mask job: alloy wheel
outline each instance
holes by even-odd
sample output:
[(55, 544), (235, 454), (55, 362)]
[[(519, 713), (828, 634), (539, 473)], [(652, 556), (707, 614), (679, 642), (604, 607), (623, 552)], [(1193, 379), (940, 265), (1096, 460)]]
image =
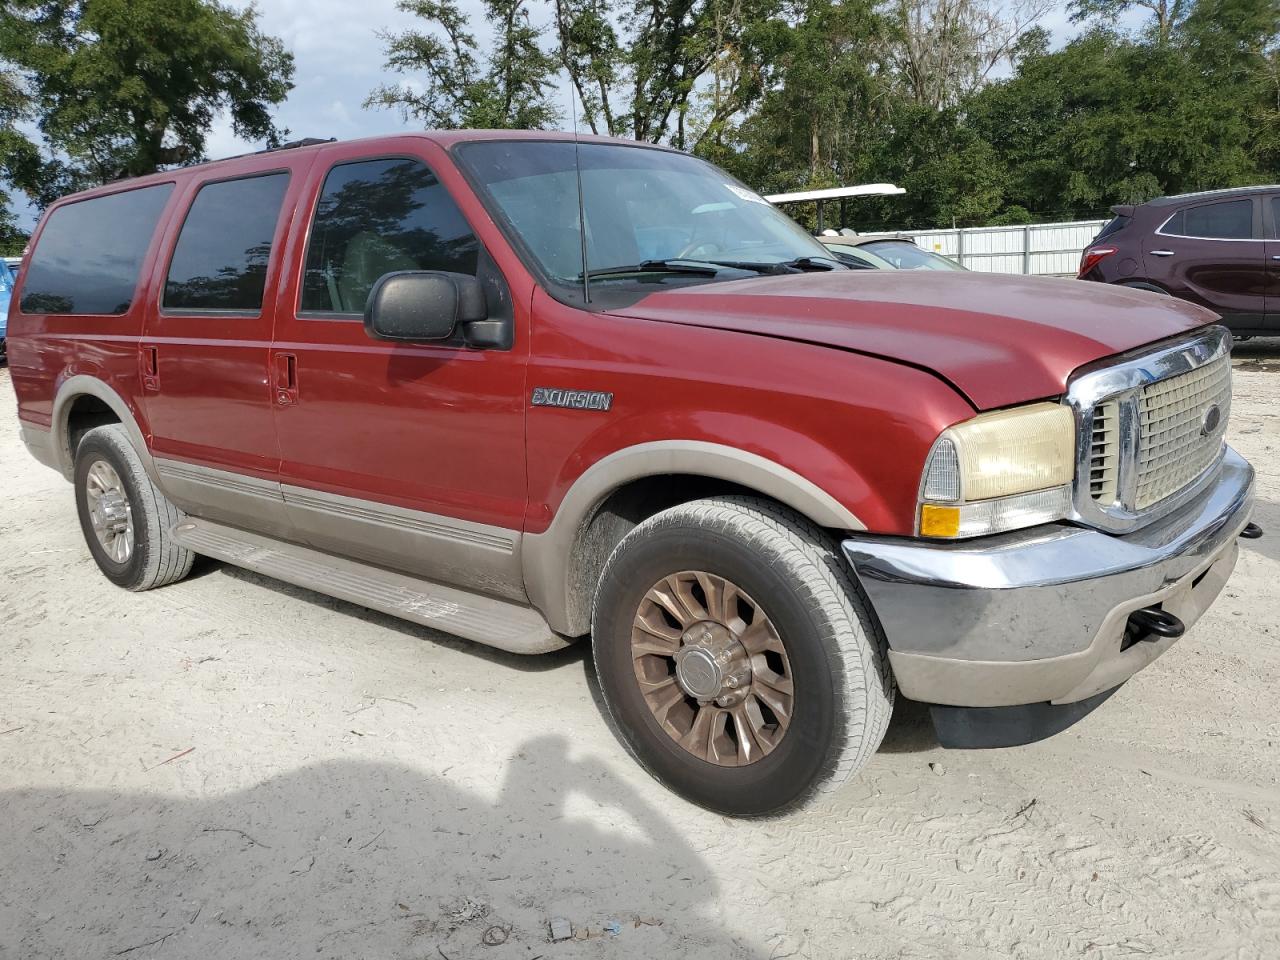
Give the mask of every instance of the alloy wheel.
[(695, 757), (720, 766), (744, 766), (758, 761), (774, 750), (785, 735), (794, 712), (795, 691), (786, 646), (763, 608), (729, 579), (701, 571), (685, 571), (665, 577), (646, 593), (634, 617), (631, 644), (635, 677), (645, 701), (658, 724), (676, 743)]
[(132, 554), (134, 546), (134, 535), (132, 509), (119, 474), (106, 460), (97, 460), (89, 468), (85, 481), (88, 510), (93, 530), (102, 549), (113, 562), (121, 564), (128, 562)]

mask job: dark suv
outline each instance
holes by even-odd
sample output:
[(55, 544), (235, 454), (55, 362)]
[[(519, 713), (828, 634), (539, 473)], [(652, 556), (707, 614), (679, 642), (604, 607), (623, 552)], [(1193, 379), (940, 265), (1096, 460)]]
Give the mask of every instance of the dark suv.
[(1205, 192), (1158, 198), (1141, 205), (1112, 207), (1115, 216), (1084, 250), (1078, 275), (1081, 279), (1118, 284), (1173, 295), (1207, 307), (1220, 314), (1235, 336), (1280, 335), (1280, 185)]

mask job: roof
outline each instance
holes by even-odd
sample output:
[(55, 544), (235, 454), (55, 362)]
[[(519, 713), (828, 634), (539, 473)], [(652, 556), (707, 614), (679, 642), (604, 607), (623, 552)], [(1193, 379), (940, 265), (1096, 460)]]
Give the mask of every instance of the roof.
[(844, 187), (830, 188), (768, 195), (764, 198), (773, 203), (787, 203), (820, 200), (837, 199), (846, 197), (896, 195), (906, 193), (904, 189), (893, 184), (883, 183), (877, 183)]
[(130, 188), (171, 181), (175, 177), (214, 166), (236, 162), (249, 162), (271, 157), (278, 153), (301, 154), (354, 144), (376, 144), (409, 138), (430, 140), (447, 149), (459, 143), (488, 140), (559, 141), (607, 144), (672, 152), (678, 152), (667, 146), (628, 139), (560, 131), (467, 129), (435, 131), (405, 131), (343, 141), (332, 139), (307, 138), (276, 148), (219, 158), (133, 177), (126, 177), (60, 197), (55, 203), (60, 203), (73, 197), (77, 200), (117, 191), (126, 186)]
[(872, 242), (889, 240), (902, 241), (917, 245), (913, 236), (896, 233), (868, 233), (850, 235), (844, 234), (833, 236), (820, 236), (816, 238), (827, 245), (859, 246)]
[(1155, 198), (1147, 202), (1147, 206), (1169, 206), (1196, 199), (1233, 195), (1247, 196), (1262, 192), (1273, 192), (1280, 191), (1280, 185), (1272, 184), (1218, 189), (1180, 194)]

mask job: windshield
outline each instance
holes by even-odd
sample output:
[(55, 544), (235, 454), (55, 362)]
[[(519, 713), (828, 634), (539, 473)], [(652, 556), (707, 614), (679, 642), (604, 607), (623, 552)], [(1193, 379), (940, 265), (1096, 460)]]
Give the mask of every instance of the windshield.
[(908, 270), (963, 270), (960, 265), (946, 258), (921, 249), (909, 240), (884, 240), (871, 242), (861, 245), (861, 249), (868, 250), (889, 262), (894, 268)]
[[(661, 262), (678, 261), (739, 265), (788, 263), (809, 258), (837, 266), (829, 252), (795, 223), (755, 193), (711, 165), (684, 154), (661, 150), (591, 143), (578, 144), (587, 245), (586, 260), (593, 282), (635, 279), (636, 273), (660, 273)], [(571, 141), (480, 141), (462, 145), (458, 155), (488, 200), (548, 278), (563, 285), (579, 283), (584, 269), (580, 242), (575, 144)], [(699, 279), (686, 273), (678, 276), (681, 283)], [(617, 267), (647, 268), (610, 274)], [(701, 279), (717, 279), (717, 271), (706, 271)]]

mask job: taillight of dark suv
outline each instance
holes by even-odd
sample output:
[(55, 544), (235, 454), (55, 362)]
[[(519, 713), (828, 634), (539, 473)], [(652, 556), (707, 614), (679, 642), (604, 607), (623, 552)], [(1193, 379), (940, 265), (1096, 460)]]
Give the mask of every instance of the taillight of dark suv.
[(1121, 207), (1113, 207), (1114, 216), (1094, 238), (1090, 245), (1084, 249), (1078, 272), (1078, 279), (1103, 279), (1099, 277), (1087, 276), (1100, 262), (1118, 252), (1119, 246), (1102, 242), (1120, 232), (1132, 222), (1132, 213)]
[(1078, 273), (1078, 278), (1085, 279), (1087, 274), (1104, 259), (1118, 252), (1118, 248), (1114, 246), (1094, 244), (1083, 251)]

